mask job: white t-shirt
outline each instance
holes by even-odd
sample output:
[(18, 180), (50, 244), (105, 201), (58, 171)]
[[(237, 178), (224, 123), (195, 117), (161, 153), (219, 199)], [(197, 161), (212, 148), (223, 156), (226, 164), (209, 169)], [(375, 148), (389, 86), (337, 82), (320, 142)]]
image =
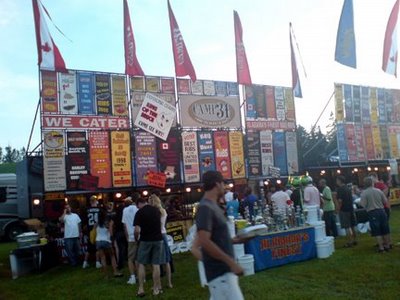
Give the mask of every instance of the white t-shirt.
[(81, 221), (80, 217), (76, 214), (75, 213), (65, 214), (63, 221), (64, 223), (64, 238), (75, 238), (79, 237), (79, 225)]
[(110, 231), (109, 230), (107, 227), (103, 227), (97, 226), (96, 231), (96, 242), (99, 241), (105, 241), (111, 243)]
[(276, 207), (280, 210), (284, 210), (288, 207), (287, 202), (290, 198), (288, 194), (286, 192), (282, 191), (276, 191), (271, 197), (271, 201), (275, 203)]
[(233, 200), (233, 192), (229, 191), (226, 193), (225, 194), (225, 201), (228, 202)]
[(133, 204), (129, 206), (123, 209), (122, 223), (126, 225), (127, 230), (128, 234), (128, 242), (133, 242), (135, 241), (134, 234), (134, 227), (133, 225), (135, 216), (138, 210), (137, 206)]
[(317, 205), (319, 206), (321, 202), (320, 197), (320, 193), (318, 189), (315, 186), (311, 185), (307, 185), (304, 190), (304, 204), (307, 205)]

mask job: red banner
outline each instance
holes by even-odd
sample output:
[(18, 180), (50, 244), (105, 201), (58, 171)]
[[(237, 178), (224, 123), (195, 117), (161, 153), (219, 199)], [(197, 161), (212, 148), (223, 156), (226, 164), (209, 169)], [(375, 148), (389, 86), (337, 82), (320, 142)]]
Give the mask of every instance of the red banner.
[(260, 130), (273, 130), (275, 129), (288, 130), (296, 129), (295, 122), (291, 121), (282, 121), (271, 120), (267, 121), (246, 121), (246, 125), (247, 129)]
[(165, 188), (166, 182), (166, 176), (165, 174), (161, 172), (157, 172), (149, 171), (148, 173), (147, 182), (149, 186), (152, 186), (161, 188)]
[(347, 149), (348, 153), (349, 161), (356, 161), (358, 160), (356, 143), (355, 140), (355, 134), (354, 125), (350, 124), (345, 124), (345, 129), (347, 145)]
[(215, 157), (216, 167), (217, 171), (221, 172), (224, 178), (232, 178), (231, 167), (231, 163), (229, 151), (229, 141), (228, 132), (224, 131), (218, 131), (220, 132), (215, 132), (213, 133)]
[(109, 132), (105, 131), (90, 131), (89, 134), (90, 158), (90, 169), (91, 175), (99, 178), (98, 185), (99, 188), (107, 188), (111, 187), (111, 168), (110, 151), (109, 136)]
[(42, 112), (46, 112), (57, 113), (58, 111), (58, 103), (57, 80), (57, 76), (56, 72), (46, 71), (42, 71), (41, 73), (42, 85), (41, 93), (42, 101)]
[(374, 160), (375, 158), (375, 150), (373, 140), (372, 129), (371, 125), (367, 124), (363, 126), (364, 136), (365, 144), (365, 148), (366, 152), (367, 160)]
[(252, 83), (248, 63), (247, 58), (243, 41), (243, 31), (240, 19), (238, 13), (234, 10), (234, 20), (235, 38), (236, 54), (237, 76), (237, 83), (245, 85), (252, 85)]
[(45, 129), (114, 129), (126, 129), (130, 128), (129, 119), (128, 117), (99, 116), (91, 116), (67, 115), (69, 116), (61, 115), (42, 115), (42, 128)]

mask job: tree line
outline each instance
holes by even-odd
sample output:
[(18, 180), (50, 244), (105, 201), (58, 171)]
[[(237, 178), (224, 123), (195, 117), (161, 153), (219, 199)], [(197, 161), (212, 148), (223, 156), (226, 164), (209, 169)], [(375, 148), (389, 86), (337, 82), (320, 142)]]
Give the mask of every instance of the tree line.
[(13, 148), (13, 147), (9, 145), (5, 147), (4, 148), (0, 146), (0, 163), (13, 163), (21, 161), (24, 157), (26, 152), (25, 147), (23, 147), (19, 149)]

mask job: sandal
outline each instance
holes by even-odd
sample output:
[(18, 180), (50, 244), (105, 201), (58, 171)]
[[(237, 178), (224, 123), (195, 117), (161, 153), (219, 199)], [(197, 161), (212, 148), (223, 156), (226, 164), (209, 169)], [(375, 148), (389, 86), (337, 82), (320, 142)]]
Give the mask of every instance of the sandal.
[(140, 298), (141, 298), (145, 297), (145, 293), (144, 292), (140, 293), (139, 292), (135, 295)]

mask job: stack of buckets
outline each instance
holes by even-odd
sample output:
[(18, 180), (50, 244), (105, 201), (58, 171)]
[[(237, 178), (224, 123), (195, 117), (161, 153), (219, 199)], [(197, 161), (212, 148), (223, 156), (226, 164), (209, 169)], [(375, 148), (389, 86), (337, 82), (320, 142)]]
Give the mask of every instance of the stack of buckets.
[(333, 253), (335, 248), (334, 245), (334, 237), (330, 236), (326, 236), (325, 225), (325, 221), (319, 221), (319, 206), (307, 206), (308, 213), (307, 216), (307, 223), (315, 228), (315, 240), (317, 252), (317, 257), (321, 259), (330, 257)]
[[(254, 267), (254, 256), (250, 254), (245, 254), (244, 248), (244, 244), (235, 244), (233, 245), (234, 249), (234, 254), (235, 258), (239, 265), (243, 268), (245, 277), (246, 276), (255, 274)], [(229, 221), (228, 224), (231, 237), (233, 237), (236, 235), (235, 230), (235, 225), (233, 217), (229, 217)]]

